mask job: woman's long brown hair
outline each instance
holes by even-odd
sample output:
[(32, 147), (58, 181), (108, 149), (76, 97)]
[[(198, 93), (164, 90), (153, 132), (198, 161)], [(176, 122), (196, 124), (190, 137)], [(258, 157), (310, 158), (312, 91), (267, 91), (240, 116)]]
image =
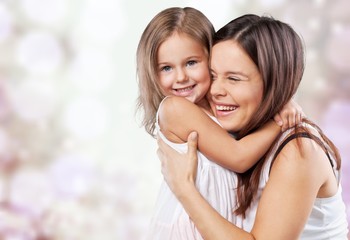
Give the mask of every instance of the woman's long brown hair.
[[(265, 124), (288, 103), (296, 92), (302, 78), (304, 70), (304, 54), (302, 41), (298, 34), (287, 24), (269, 17), (248, 14), (235, 19), (230, 22), (218, 31), (214, 37), (214, 45), (219, 42), (226, 41), (235, 41), (242, 47), (259, 69), (263, 82), (263, 98), (258, 110), (246, 126), (237, 133), (238, 139), (252, 132)], [(244, 173), (238, 175), (237, 199), (238, 205), (235, 213), (244, 217), (246, 211), (250, 206), (257, 192), (259, 184), (260, 176), (266, 155), (265, 155), (250, 169)], [(338, 169), (340, 166), (340, 156), (335, 146), (322, 132), (315, 124), (307, 120), (305, 120), (318, 129), (319, 133), (324, 140), (330, 147), (336, 158)], [(295, 131), (309, 131), (305, 128), (296, 126)]]

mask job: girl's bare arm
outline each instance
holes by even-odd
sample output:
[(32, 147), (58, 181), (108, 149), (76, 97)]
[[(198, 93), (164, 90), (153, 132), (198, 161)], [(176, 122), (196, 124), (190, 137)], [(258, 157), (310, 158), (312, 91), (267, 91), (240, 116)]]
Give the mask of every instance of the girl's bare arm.
[(169, 97), (163, 101), (160, 107), (159, 116), (159, 121), (163, 134), (170, 140), (174, 142), (185, 142), (190, 132), (196, 131), (199, 136), (198, 147), (200, 151), (213, 161), (224, 167), (236, 172), (244, 172), (254, 165), (267, 151), (282, 129), (272, 120), (264, 126), (253, 133), (237, 141), (197, 106), (186, 99), (179, 97)]

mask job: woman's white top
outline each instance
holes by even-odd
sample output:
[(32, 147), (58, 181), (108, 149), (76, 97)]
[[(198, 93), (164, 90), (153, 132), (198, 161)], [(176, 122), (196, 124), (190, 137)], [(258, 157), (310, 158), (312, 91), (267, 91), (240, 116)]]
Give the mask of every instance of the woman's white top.
[[(158, 196), (146, 239), (149, 240), (186, 240), (203, 239), (193, 223), (183, 208), (181, 204), (176, 198), (167, 185), (163, 180)], [(220, 166), (206, 158), (202, 153), (198, 151), (198, 167), (196, 181), (197, 188), (201, 194), (211, 205), (219, 213), (230, 222), (234, 222), (235, 218), (233, 212), (235, 208), (236, 202), (235, 188), (237, 184), (237, 179), (235, 173)], [(187, 152), (187, 143), (180, 144), (169, 141), (162, 133), (158, 123), (158, 112), (157, 114), (156, 129), (161, 139), (170, 146), (177, 151), (183, 153)], [(219, 124), (216, 119), (212, 117), (215, 122)]]
[[(338, 191), (334, 196), (327, 198), (316, 198), (311, 212), (300, 238), (302, 240), (347, 240), (348, 228), (345, 205), (342, 199), (341, 193), (342, 189), (340, 183), (339, 184)], [(247, 231), (251, 231), (253, 226), (259, 201), (263, 190), (268, 182), (271, 164), (274, 156), (278, 148), (291, 132), (292, 128), (283, 133), (273, 148), (266, 161), (261, 174), (257, 197), (250, 207), (247, 211), (247, 215), (245, 220), (238, 216), (237, 219), (237, 225)], [(332, 161), (333, 169), (338, 182), (340, 182), (339, 172), (336, 168), (337, 164), (332, 155), (330, 153), (330, 161)], [(312, 129), (311, 125), (304, 125), (306, 126)], [(328, 146), (324, 143), (325, 146)]]

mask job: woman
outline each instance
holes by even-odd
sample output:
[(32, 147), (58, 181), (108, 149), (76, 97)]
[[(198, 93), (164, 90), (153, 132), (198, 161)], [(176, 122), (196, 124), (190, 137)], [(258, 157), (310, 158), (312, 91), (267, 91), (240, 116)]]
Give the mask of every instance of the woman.
[[(162, 171), (166, 181), (193, 221), (204, 239), (269, 239), (347, 239), (348, 228), (346, 220), (345, 207), (341, 197), (341, 189), (339, 176), (341, 160), (337, 149), (315, 124), (304, 119), (304, 123), (281, 134), (265, 156), (247, 172), (238, 175), (237, 198), (237, 207), (234, 211), (237, 216), (235, 225), (222, 218), (202, 197), (195, 187), (196, 154), (193, 154), (195, 142), (190, 138), (189, 151), (187, 155), (181, 155), (171, 150), (160, 140), (158, 154), (162, 162)], [(292, 28), (286, 24), (268, 17), (261, 17), (254, 15), (245, 15), (230, 22), (216, 33), (212, 50), (211, 63), (212, 84), (208, 98), (215, 115), (223, 127), (241, 138), (265, 123), (294, 95), (301, 80), (304, 68), (304, 59), (302, 41)]]

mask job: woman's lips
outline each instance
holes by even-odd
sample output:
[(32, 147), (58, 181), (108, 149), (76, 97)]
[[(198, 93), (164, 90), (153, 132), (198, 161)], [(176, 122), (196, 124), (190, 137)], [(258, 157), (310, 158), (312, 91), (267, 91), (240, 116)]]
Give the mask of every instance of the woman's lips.
[(218, 104), (216, 106), (215, 104), (216, 115), (217, 117), (221, 117), (229, 115), (235, 111), (237, 110), (238, 106), (234, 105)]

